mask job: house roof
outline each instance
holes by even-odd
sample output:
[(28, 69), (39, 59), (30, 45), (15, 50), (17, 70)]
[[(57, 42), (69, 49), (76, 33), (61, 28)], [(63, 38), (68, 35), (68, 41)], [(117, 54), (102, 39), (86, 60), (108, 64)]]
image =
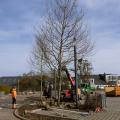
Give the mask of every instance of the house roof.
[(97, 85), (106, 85), (106, 84), (105, 80), (99, 78), (101, 77), (98, 75), (92, 75), (92, 78), (94, 78), (94, 84)]

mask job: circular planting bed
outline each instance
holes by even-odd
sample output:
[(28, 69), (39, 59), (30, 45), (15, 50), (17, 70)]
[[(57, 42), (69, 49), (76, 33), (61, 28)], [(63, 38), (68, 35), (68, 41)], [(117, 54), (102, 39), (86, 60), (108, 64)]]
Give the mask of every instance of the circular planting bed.
[(77, 120), (78, 118), (82, 118), (86, 116), (87, 115), (89, 114), (86, 112), (81, 112), (77, 110), (62, 109), (54, 107), (48, 108), (50, 109), (42, 108), (37, 107), (39, 106), (33, 105), (25, 105), (21, 106), (18, 110), (18, 114), (21, 116), (30, 120)]
[[(69, 103), (71, 102), (62, 102), (60, 106), (58, 108), (58, 106), (54, 100), (50, 99), (44, 99), (40, 100), (39, 98), (34, 98), (32, 97), (27, 100), (26, 104), (25, 104), (20, 107), (19, 107), (17, 111), (18, 115), (28, 119), (29, 120), (76, 120), (80, 119), (84, 117), (86, 117), (86, 114), (87, 116), (90, 110), (94, 111), (94, 110), (96, 106), (96, 99), (89, 99), (92, 97), (88, 97), (84, 100), (87, 100), (83, 103), (85, 104), (78, 103), (78, 106), (76, 110), (76, 104), (73, 102)], [(94, 98), (93, 96), (92, 98)]]

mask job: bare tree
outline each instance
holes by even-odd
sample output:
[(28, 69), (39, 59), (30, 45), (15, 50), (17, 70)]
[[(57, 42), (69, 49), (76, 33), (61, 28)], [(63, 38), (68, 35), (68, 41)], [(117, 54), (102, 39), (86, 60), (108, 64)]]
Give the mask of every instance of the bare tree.
[(83, 10), (78, 11), (77, 6), (77, 0), (54, 0), (54, 3), (49, 12), (44, 23), (39, 28), (36, 35), (36, 44), (34, 54), (34, 55), (38, 62), (40, 57), (41, 59), (41, 55), (43, 55), (43, 59), (45, 63), (46, 68), (49, 68), (54, 69), (58, 71), (59, 85), (58, 103), (59, 101), (60, 103), (61, 80), (61, 76), (62, 66), (66, 65), (72, 62), (74, 58), (73, 49), (74, 44), (76, 44), (77, 50), (77, 55), (78, 59), (89, 54), (92, 51), (93, 47), (92, 43), (91, 42), (88, 38), (88, 32), (83, 20), (84, 16)]
[(30, 57), (30, 62), (32, 63), (32, 67), (33, 65), (36, 71), (37, 69), (38, 74), (39, 73), (41, 77), (40, 82), (40, 88), (41, 88), (40, 93), (40, 97), (42, 100), (42, 91), (43, 87), (42, 89), (43, 79), (43, 74), (45, 70), (45, 65), (46, 67), (45, 62), (47, 60), (47, 56), (45, 51), (48, 51), (46, 49), (46, 45), (44, 41), (45, 37), (41, 35), (42, 36), (37, 36), (36, 34), (36, 38), (37, 42), (36, 40), (36, 45), (33, 50), (32, 55), (31, 59)]
[(90, 79), (92, 74), (92, 69), (93, 71), (92, 65), (88, 60), (84, 59), (79, 59), (78, 62), (78, 67), (80, 78), (81, 80), (79, 81), (84, 82), (89, 82)]

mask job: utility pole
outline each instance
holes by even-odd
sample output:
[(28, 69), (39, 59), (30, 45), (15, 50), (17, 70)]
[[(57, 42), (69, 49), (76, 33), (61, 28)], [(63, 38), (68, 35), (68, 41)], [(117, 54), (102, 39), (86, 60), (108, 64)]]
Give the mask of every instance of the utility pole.
[(42, 52), (41, 59), (41, 86), (40, 97), (42, 100), (42, 81), (43, 69), (42, 71), (43, 67), (42, 63), (43, 61), (43, 54)]
[(18, 94), (19, 92), (19, 77), (18, 79)]
[(77, 91), (78, 87), (77, 74), (77, 60), (76, 47), (76, 39), (74, 38), (75, 43), (74, 46), (74, 62), (75, 74), (75, 87), (76, 99), (76, 108), (78, 105), (78, 98)]

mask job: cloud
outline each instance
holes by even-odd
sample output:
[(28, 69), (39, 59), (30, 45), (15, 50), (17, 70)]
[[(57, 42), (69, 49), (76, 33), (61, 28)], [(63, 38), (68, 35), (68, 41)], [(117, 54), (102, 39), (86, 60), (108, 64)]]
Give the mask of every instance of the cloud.
[(30, 69), (28, 62), (27, 64), (27, 59), (28, 61), (29, 57), (31, 50), (32, 46), (31, 46), (27, 44), (4, 44), (0, 45), (0, 67), (1, 65), (0, 70), (0, 76), (5, 76), (20, 75), (25, 72), (25, 73), (29, 71), (29, 67)]
[(105, 72), (110, 73), (115, 73), (119, 74), (120, 72), (120, 68), (118, 67), (120, 63), (119, 59), (120, 59), (119, 55), (120, 53), (120, 30), (119, 28), (120, 24), (119, 20), (120, 16), (119, 13), (120, 9), (119, 4), (120, 6), (120, 1), (118, 0), (102, 0), (104, 1), (96, 0), (79, 0), (79, 4), (81, 4), (81, 6), (85, 7), (87, 21), (88, 21), (88, 25), (90, 28), (91, 34), (91, 38), (94, 42), (95, 40), (96, 45), (95, 47), (96, 53), (93, 57), (92, 55), (92, 62), (94, 70), (94, 73), (101, 73)]
[(0, 26), (0, 76), (19, 75), (20, 75), (23, 73), (29, 72), (30, 68), (30, 67), (27, 61), (28, 61), (33, 45), (35, 29), (33, 28), (40, 22), (45, 21), (43, 20), (44, 12), (44, 8), (40, 6), (42, 6), (43, 2), (42, 0), (30, 0), (32, 1), (26, 0), (19, 0), (21, 1), (15, 0), (8, 0), (4, 1), (0, 1), (0, 21), (1, 19)]
[(114, 45), (112, 48), (114, 49), (105, 49), (98, 51), (98, 53), (93, 57), (93, 61), (94, 71), (96, 73), (105, 73), (103, 72), (109, 73), (120, 74), (120, 70), (119, 68), (120, 60), (119, 62), (120, 56), (119, 58), (120, 50), (120, 42), (118, 46)]
[[(20, 74), (29, 70), (29, 65), (28, 67), (27, 59), (29, 55), (33, 45), (35, 29), (33, 28), (43, 23), (45, 20), (46, 5), (48, 1), (42, 0), (6, 0), (4, 1), (0, 1), (0, 21), (1, 19), (0, 26), (0, 67), (0, 75), (15, 75)], [(86, 18), (88, 22), (88, 26), (90, 27), (91, 35), (91, 39), (96, 42), (96, 53), (93, 57), (93, 61), (94, 71), (95, 73), (108, 72), (114, 73), (113, 72), (119, 73), (120, 71), (118, 67), (120, 56), (119, 58), (120, 44), (120, 30), (119, 28), (120, 24), (119, 20), (120, 16), (119, 13), (120, 9), (119, 4), (120, 6), (120, 1), (118, 0), (101, 0), (103, 1), (97, 0), (79, 0), (79, 5), (83, 7), (85, 11)]]
[(21, 43), (27, 43), (32, 41), (34, 34), (34, 28), (40, 21), (41, 23), (42, 16), (44, 11), (43, 7), (40, 7), (43, 2), (41, 1), (43, 0), (38, 1), (38, 0), (33, 1), (33, 0), (30, 2), (27, 0), (26, 1), (22, 0), (18, 2), (19, 1), (13, 0), (14, 1), (7, 0), (7, 2), (0, 2), (0, 20), (1, 18), (0, 27), (0, 43), (12, 43), (16, 42)]
[(83, 6), (87, 9), (93, 9), (94, 10), (99, 9), (104, 10), (101, 8), (106, 8), (106, 9), (114, 7), (118, 7), (120, 3), (120, 1), (118, 0), (113, 0), (115, 1), (111, 0), (101, 0), (103, 1), (97, 0), (79, 0), (79, 4), (82, 5), (80, 4), (85, 5)]

